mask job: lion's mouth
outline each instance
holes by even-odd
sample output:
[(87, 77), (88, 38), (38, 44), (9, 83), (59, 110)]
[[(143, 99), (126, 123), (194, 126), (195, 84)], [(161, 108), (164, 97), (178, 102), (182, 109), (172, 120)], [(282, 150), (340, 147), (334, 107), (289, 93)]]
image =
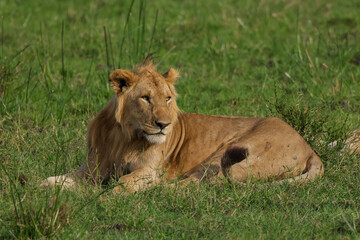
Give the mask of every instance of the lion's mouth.
[(167, 135), (162, 131), (161, 131), (153, 133), (149, 133), (144, 130), (143, 129), (143, 133), (147, 135)]

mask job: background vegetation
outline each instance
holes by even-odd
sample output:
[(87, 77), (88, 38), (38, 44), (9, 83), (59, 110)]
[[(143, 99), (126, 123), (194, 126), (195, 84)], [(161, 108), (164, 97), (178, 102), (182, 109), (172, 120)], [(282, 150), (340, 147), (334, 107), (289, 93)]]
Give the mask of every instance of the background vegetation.
[[(360, 113), (360, 3), (355, 0), (336, 1), (332, 0), (303, 1), (297, 0), (252, 1), (240, 0), (129, 1), (113, 0), (75, 1), (1, 0), (0, 5), (0, 138), (0, 238), (112, 239), (120, 237), (126, 239), (172, 239), (235, 239), (262, 238), (266, 239), (359, 238), (360, 226), (359, 157), (340, 151), (348, 131), (359, 127)], [(325, 174), (322, 179), (303, 185), (249, 184), (245, 186), (213, 185), (205, 182), (199, 188), (171, 189), (162, 186), (132, 195), (116, 196), (108, 190), (109, 186), (85, 186), (74, 193), (39, 189), (39, 185), (46, 177), (73, 171), (79, 166), (86, 154), (85, 136), (88, 123), (113, 94), (107, 82), (108, 73), (116, 68), (130, 69), (150, 52), (156, 53), (159, 71), (165, 72), (170, 66), (179, 69), (182, 76), (176, 85), (179, 95), (178, 104), (183, 111), (211, 114), (254, 116), (279, 116), (296, 128), (319, 154), (325, 165)], [(332, 141), (339, 141), (336, 147), (328, 146)]]

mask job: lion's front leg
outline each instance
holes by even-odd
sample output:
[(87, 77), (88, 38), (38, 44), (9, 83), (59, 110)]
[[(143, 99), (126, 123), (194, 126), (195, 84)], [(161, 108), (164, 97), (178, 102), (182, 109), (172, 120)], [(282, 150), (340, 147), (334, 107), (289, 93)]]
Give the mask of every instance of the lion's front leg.
[(113, 193), (117, 193), (124, 192), (132, 193), (145, 189), (150, 186), (157, 184), (159, 181), (159, 176), (158, 178), (157, 173), (154, 169), (148, 168), (141, 168), (121, 177), (119, 180), (119, 185), (117, 186), (113, 189)]

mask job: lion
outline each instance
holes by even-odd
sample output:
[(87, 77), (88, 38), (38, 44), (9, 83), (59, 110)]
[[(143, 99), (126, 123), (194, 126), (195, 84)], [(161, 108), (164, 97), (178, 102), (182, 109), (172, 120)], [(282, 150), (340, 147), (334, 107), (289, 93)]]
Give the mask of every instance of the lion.
[(111, 178), (118, 179), (118, 184), (112, 191), (117, 192), (136, 192), (164, 181), (176, 182), (180, 177), (180, 183), (199, 182), (204, 179), (223, 179), (232, 183), (243, 183), (252, 179), (259, 180), (274, 180), (278, 182), (306, 181), (313, 180), (322, 176), (324, 172), (323, 162), (300, 135), (289, 125), (281, 119), (273, 117), (264, 118), (232, 116), (215, 116), (181, 112), (176, 103), (177, 93), (174, 85), (179, 75), (175, 69), (171, 68), (164, 74), (159, 74), (156, 70), (156, 65), (149, 56), (143, 63), (139, 65), (132, 71), (117, 69), (110, 74), (109, 79), (115, 95), (90, 124), (87, 133), (87, 158), (77, 171), (72, 174), (50, 177), (43, 181), (42, 185), (49, 186), (60, 185), (64, 188), (70, 188), (76, 186), (78, 179), (91, 179), (95, 181), (105, 181)]

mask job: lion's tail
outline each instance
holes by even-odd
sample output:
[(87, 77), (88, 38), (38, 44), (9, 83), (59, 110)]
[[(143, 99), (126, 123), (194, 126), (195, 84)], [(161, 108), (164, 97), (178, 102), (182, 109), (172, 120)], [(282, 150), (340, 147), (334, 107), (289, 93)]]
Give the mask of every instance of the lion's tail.
[(309, 158), (307, 161), (306, 172), (301, 175), (291, 178), (281, 180), (276, 183), (292, 182), (296, 181), (301, 182), (307, 182), (310, 180), (314, 180), (321, 177), (324, 173), (324, 167), (322, 162), (315, 152), (313, 152), (313, 153)]

